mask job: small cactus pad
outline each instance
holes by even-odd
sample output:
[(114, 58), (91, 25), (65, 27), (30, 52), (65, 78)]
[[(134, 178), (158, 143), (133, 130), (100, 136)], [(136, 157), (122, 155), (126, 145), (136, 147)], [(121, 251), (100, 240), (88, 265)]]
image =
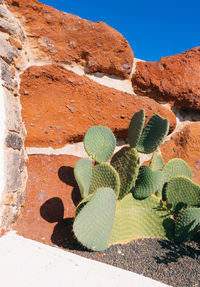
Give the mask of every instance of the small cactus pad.
[(168, 182), (172, 177), (179, 176), (185, 176), (189, 178), (192, 178), (192, 172), (188, 164), (183, 160), (179, 158), (175, 158), (170, 160), (169, 160), (165, 165), (163, 169), (164, 176), (165, 180), (165, 182)]
[(164, 162), (162, 156), (162, 155), (157, 152), (154, 152), (154, 153), (151, 160), (149, 167), (150, 167), (152, 171), (157, 171), (162, 170), (164, 166)]
[(169, 212), (165, 207), (160, 207), (160, 200), (153, 195), (143, 200), (138, 200), (134, 199), (131, 193), (124, 197), (121, 201), (117, 201), (117, 204), (113, 228), (111, 233), (109, 241), (110, 245), (120, 243), (126, 243), (136, 239), (143, 238), (172, 238), (174, 231), (174, 220), (170, 216)]
[(76, 237), (81, 244), (89, 249), (96, 251), (101, 251), (105, 250), (108, 246), (109, 238), (113, 225), (115, 213), (116, 205), (116, 196), (113, 190), (109, 188), (101, 188), (96, 190), (93, 195), (89, 202), (82, 208), (75, 219), (73, 226), (73, 231)]
[(138, 112), (135, 113), (132, 118), (129, 126), (128, 133), (128, 137), (129, 143), (132, 148), (135, 148), (137, 144), (142, 133), (145, 121), (145, 111), (143, 109)]
[(197, 206), (200, 204), (200, 186), (192, 181), (192, 180), (184, 176), (176, 176), (178, 177), (174, 177), (168, 182), (165, 191), (165, 193), (168, 209), (169, 207), (172, 211), (176, 213), (181, 209), (188, 206), (188, 207)]
[(110, 129), (106, 127), (102, 126), (95, 126), (88, 129), (88, 130), (85, 135), (84, 140), (84, 147), (89, 156), (96, 162), (98, 163), (105, 162), (110, 158), (113, 153), (116, 146), (116, 139), (114, 135)]
[(156, 114), (151, 117), (151, 118), (147, 124), (142, 134), (136, 147), (139, 152), (147, 154), (150, 153), (154, 152), (161, 144), (167, 135), (169, 130), (169, 122), (168, 120), (161, 117), (157, 114)]
[(128, 147), (124, 147), (116, 153), (113, 157), (111, 161), (111, 165), (115, 168), (119, 175), (120, 179), (120, 191), (118, 199), (122, 199), (131, 189), (136, 181), (139, 169), (139, 159), (137, 149)]
[(90, 182), (91, 177), (92, 173), (92, 163), (90, 159), (80, 159), (76, 164), (74, 168), (74, 175), (77, 182), (80, 190), (81, 196), (83, 198), (87, 196), (89, 192)]
[(197, 232), (198, 229), (200, 229), (200, 208), (187, 208), (180, 212), (177, 218), (175, 228), (175, 242), (178, 244), (180, 244), (190, 239), (195, 232)]
[(150, 167), (146, 166), (141, 166), (139, 170), (139, 174), (136, 182), (134, 192), (133, 194), (136, 199), (143, 199), (150, 196), (152, 194), (156, 192), (163, 183), (163, 173), (160, 171), (152, 171)]
[(93, 193), (96, 190), (101, 187), (108, 187), (112, 188), (115, 192), (117, 197), (118, 197), (120, 189), (120, 179), (118, 174), (116, 170), (108, 163), (102, 163), (95, 166), (92, 171), (91, 183), (89, 193)]

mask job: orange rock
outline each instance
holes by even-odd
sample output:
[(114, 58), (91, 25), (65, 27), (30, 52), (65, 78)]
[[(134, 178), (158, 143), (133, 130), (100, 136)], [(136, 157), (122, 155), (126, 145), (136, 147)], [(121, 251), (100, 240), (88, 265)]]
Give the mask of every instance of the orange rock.
[(164, 117), (169, 119), (171, 130), (173, 130), (176, 124), (176, 119), (174, 114), (151, 99), (144, 97), (136, 96), (103, 86), (89, 79), (85, 76), (80, 76), (57, 65), (50, 65), (46, 66), (32, 66), (23, 73), (21, 77), (21, 87), (20, 91), (21, 95), (22, 113), (27, 132), (26, 142), (26, 146), (41, 147), (61, 147), (68, 143), (81, 141), (88, 128), (94, 125), (102, 125), (107, 126), (113, 130), (117, 136), (123, 138), (127, 137), (127, 131), (132, 115), (137, 111), (143, 108), (146, 110), (146, 121), (154, 114), (157, 113)]
[(9, 8), (20, 21), (26, 33), (32, 54), (35, 60), (47, 59), (67, 64), (74, 62), (78, 62), (83, 64), (89, 73), (100, 71), (107, 74), (113, 74), (125, 78), (131, 73), (133, 61), (133, 53), (128, 43), (119, 32), (102, 22), (93, 23), (93, 22), (85, 20), (71, 14), (59, 11), (53, 8), (40, 3), (35, 0), (18, 0), (14, 1), (10, 0), (5, 1)]
[(199, 143), (200, 137), (200, 122), (194, 122), (187, 125), (179, 132), (173, 135), (171, 139), (163, 144), (160, 149), (164, 160), (167, 161), (173, 158), (179, 157), (186, 161), (189, 165), (193, 172), (193, 179), (196, 183), (200, 184), (200, 141)]
[(150, 97), (165, 102), (170, 102), (172, 106), (175, 106), (179, 108), (183, 108), (192, 109), (200, 111), (200, 47), (196, 47), (181, 54), (161, 58), (161, 60), (157, 62), (137, 62), (136, 67), (136, 71), (132, 78), (133, 87), (136, 94)]
[(50, 244), (56, 243), (54, 231), (59, 222), (61, 226), (64, 224), (71, 223), (75, 213), (75, 207), (80, 199), (80, 194), (73, 175), (73, 168), (78, 159), (78, 157), (63, 155), (56, 156), (52, 155), (51, 156), (45, 155), (29, 155), (28, 174), (28, 181), (26, 187), (26, 197), (24, 206), (21, 211), (21, 213), (16, 222), (14, 228), (22, 236)]

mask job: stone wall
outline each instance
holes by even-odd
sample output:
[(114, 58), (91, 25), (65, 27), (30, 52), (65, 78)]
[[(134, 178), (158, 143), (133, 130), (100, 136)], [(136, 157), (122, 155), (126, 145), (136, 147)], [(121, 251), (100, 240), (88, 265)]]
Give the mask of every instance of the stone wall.
[[(18, 215), (18, 219), (12, 227), (24, 236), (51, 244), (58, 244), (57, 230), (61, 233), (59, 222), (64, 218), (68, 223), (73, 218), (76, 205), (79, 199), (78, 189), (73, 176), (73, 168), (79, 157), (86, 157), (82, 142), (85, 131), (93, 125), (105, 125), (112, 129), (118, 140), (118, 149), (126, 142), (128, 125), (133, 114), (143, 108), (146, 112), (146, 122), (155, 112), (170, 120), (170, 133), (160, 150), (165, 160), (176, 157), (184, 158), (189, 164), (193, 172), (195, 182), (200, 183), (200, 151), (199, 147), (200, 121), (200, 48), (195, 48), (176, 56), (166, 57), (155, 63), (142, 61), (135, 58), (128, 43), (121, 34), (102, 22), (94, 23), (44, 5), (34, 0), (5, 0), (0, 6), (0, 38), (1, 76), (4, 89), (6, 116), (5, 154), (7, 182), (2, 199), (2, 229), (8, 227)], [(141, 157), (141, 163), (151, 157)]]

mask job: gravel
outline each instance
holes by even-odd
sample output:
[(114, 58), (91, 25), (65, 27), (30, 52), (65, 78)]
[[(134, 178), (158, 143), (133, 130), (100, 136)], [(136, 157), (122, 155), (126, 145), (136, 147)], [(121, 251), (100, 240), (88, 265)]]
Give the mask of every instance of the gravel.
[(148, 239), (139, 239), (123, 245), (119, 244), (111, 246), (105, 252), (94, 252), (84, 249), (75, 239), (72, 232), (72, 225), (73, 219), (68, 218), (57, 224), (54, 229), (51, 239), (54, 244), (76, 254), (98, 261), (105, 263), (137, 273), (175, 287), (200, 287), (200, 231), (193, 240), (179, 246), (175, 245), (174, 243), (167, 240), (155, 239), (150, 238)]

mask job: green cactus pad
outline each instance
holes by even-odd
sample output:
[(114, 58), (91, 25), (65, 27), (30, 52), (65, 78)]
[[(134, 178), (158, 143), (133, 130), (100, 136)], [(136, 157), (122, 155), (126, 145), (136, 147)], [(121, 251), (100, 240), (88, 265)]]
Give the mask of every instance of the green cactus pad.
[(92, 164), (91, 160), (87, 159), (80, 159), (76, 164), (74, 168), (74, 175), (79, 187), (82, 199), (88, 195), (90, 186), (90, 181), (92, 173)]
[(94, 192), (96, 190), (101, 187), (108, 187), (112, 188), (115, 192), (117, 197), (118, 197), (120, 189), (120, 179), (118, 174), (116, 170), (108, 163), (102, 163), (95, 166), (92, 171), (91, 183), (89, 192), (90, 194)]
[(131, 189), (136, 181), (139, 169), (139, 159), (137, 149), (128, 147), (124, 147), (116, 153), (113, 157), (111, 161), (111, 165), (113, 166), (118, 173), (120, 178), (120, 190), (118, 199), (122, 199)]
[(136, 147), (139, 152), (147, 154), (150, 153), (154, 152), (161, 144), (167, 135), (169, 130), (169, 122), (168, 120), (161, 117), (157, 114), (156, 114), (151, 117), (151, 118), (147, 124), (142, 134)]
[(110, 158), (113, 153), (116, 146), (116, 139), (114, 135), (110, 129), (106, 127), (102, 126), (95, 126), (88, 129), (88, 130), (85, 135), (84, 140), (84, 147), (89, 156), (96, 162), (98, 163), (105, 162)]
[(192, 178), (192, 172), (188, 164), (182, 159), (178, 158), (174, 158), (174, 159), (169, 160), (165, 165), (163, 169), (164, 177), (165, 178), (165, 182), (168, 182), (172, 177), (179, 176), (185, 176), (189, 178)]
[(109, 238), (113, 225), (115, 213), (116, 203), (116, 196), (113, 190), (109, 188), (101, 188), (96, 190), (93, 195), (89, 202), (82, 208), (75, 219), (73, 226), (73, 231), (76, 237), (81, 244), (89, 249), (96, 251), (101, 251), (105, 250), (108, 246)]
[(150, 167), (152, 171), (159, 171), (159, 170), (161, 171), (162, 170), (164, 166), (164, 162), (162, 156), (162, 155), (157, 152), (154, 152), (154, 153), (151, 160), (149, 167)]
[(80, 201), (76, 208), (75, 216), (77, 216), (81, 209), (89, 202), (93, 195), (94, 194), (90, 194), (84, 198), (83, 199), (81, 202)]
[(167, 184), (165, 191), (165, 194), (168, 208), (169, 208), (175, 213), (176, 213), (183, 208), (189, 206), (187, 207), (198, 206), (200, 203), (200, 186), (192, 181), (192, 180), (184, 176), (176, 176), (178, 177), (173, 177)]
[(163, 183), (163, 173), (160, 171), (152, 171), (150, 167), (146, 166), (141, 166), (139, 170), (139, 174), (136, 182), (135, 187), (133, 194), (136, 199), (143, 199), (150, 196), (152, 194), (156, 192)]
[(174, 233), (174, 221), (171, 217), (168, 210), (164, 207), (160, 207), (160, 200), (153, 195), (143, 200), (137, 200), (133, 198), (132, 194), (129, 194), (122, 199), (122, 200), (117, 202), (115, 217), (113, 228), (109, 240), (109, 244), (126, 243), (136, 239), (143, 238), (172, 238)]
[(176, 221), (175, 230), (175, 242), (178, 244), (180, 244), (190, 239), (194, 233), (196, 233), (199, 228), (200, 230), (200, 208), (187, 208), (182, 211), (179, 214)]
[(138, 112), (135, 113), (132, 118), (129, 126), (128, 133), (128, 137), (129, 143), (132, 148), (135, 148), (137, 144), (142, 133), (145, 121), (145, 111), (143, 109)]

